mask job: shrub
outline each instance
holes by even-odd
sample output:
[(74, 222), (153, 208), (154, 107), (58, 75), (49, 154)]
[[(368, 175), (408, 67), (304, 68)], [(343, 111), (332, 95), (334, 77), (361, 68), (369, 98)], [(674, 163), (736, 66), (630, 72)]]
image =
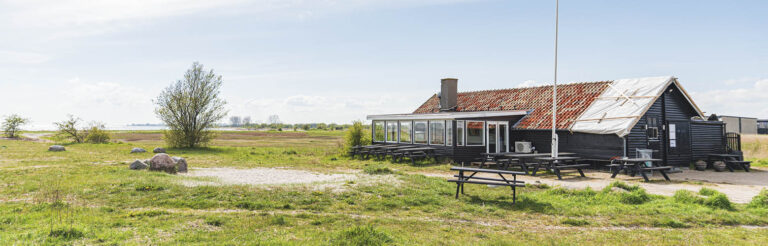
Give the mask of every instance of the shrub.
[(92, 121), (90, 128), (84, 132), (86, 136), (85, 138), (85, 142), (92, 143), (107, 143), (110, 139), (110, 134), (105, 130), (105, 126), (103, 123), (93, 122)]
[(81, 121), (81, 119), (72, 115), (68, 115), (68, 119), (63, 121), (54, 123), (58, 129), (57, 133), (57, 137), (61, 139), (70, 139), (76, 143), (80, 143), (84, 142), (87, 136), (86, 131), (79, 129), (79, 125)]
[(371, 246), (384, 245), (389, 245), (394, 241), (391, 236), (386, 233), (380, 231), (373, 227), (369, 225), (367, 226), (357, 226), (349, 228), (339, 233), (334, 237), (332, 239), (330, 243), (332, 245), (367, 245)]
[(702, 197), (691, 191), (687, 190), (679, 190), (677, 191), (676, 191), (673, 197), (674, 200), (679, 203), (696, 204), (703, 204), (705, 199)]
[(705, 187), (700, 189), (699, 194), (705, 196), (710, 196), (721, 193), (716, 190), (709, 188), (707, 188)]
[(371, 175), (384, 174), (389, 174), (393, 173), (393, 171), (387, 167), (383, 165), (379, 164), (375, 164), (371, 165), (366, 165), (363, 170), (366, 173)]
[(11, 114), (13, 115), (8, 116), (3, 120), (2, 127), (3, 133), (6, 137), (11, 138), (19, 138), (18, 132), (21, 131), (21, 127), (29, 122), (29, 119), (23, 118), (15, 114)]
[(764, 189), (757, 195), (758, 196), (753, 197), (752, 201), (748, 204), (748, 207), (757, 208), (768, 208), (768, 190)]
[(573, 226), (585, 226), (590, 224), (589, 222), (583, 219), (567, 218), (561, 221), (562, 224)]
[(712, 208), (728, 210), (733, 210), (733, 207), (731, 203), (725, 194), (719, 193), (718, 193), (709, 197), (705, 200), (704, 204)]
[(345, 149), (348, 150), (354, 146), (367, 145), (371, 144), (371, 138), (369, 132), (365, 130), (361, 121), (354, 121), (352, 125), (347, 132), (345, 136)]

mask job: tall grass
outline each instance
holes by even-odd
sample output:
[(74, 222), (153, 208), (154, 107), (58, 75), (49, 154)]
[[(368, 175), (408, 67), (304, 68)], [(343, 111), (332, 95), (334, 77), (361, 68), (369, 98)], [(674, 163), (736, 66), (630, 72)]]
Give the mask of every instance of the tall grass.
[(745, 158), (753, 160), (768, 159), (768, 135), (742, 135), (741, 138), (742, 145), (742, 149)]

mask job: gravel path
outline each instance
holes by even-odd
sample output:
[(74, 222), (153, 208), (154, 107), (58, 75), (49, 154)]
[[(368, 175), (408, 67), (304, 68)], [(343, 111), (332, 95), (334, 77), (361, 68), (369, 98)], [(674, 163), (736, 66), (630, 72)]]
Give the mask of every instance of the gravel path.
[(189, 186), (208, 185), (261, 185), (268, 184), (272, 185), (291, 184), (302, 184), (324, 182), (336, 182), (340, 183), (357, 178), (352, 174), (325, 174), (293, 169), (269, 168), (237, 169), (229, 168), (197, 168), (192, 170), (183, 176), (196, 177), (210, 177), (218, 182), (193, 181), (187, 180), (182, 183)]

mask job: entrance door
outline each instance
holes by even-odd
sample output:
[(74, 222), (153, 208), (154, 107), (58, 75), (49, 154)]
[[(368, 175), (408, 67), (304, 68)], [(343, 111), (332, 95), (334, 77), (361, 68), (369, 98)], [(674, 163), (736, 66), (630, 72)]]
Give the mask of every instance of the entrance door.
[(676, 165), (686, 165), (690, 162), (691, 156), (690, 129), (690, 123), (686, 121), (669, 121), (667, 127), (668, 133), (667, 138), (668, 160), (669, 164)]
[(508, 122), (502, 122), (488, 121), (487, 124), (487, 153), (491, 153), (508, 152), (508, 144), (509, 146), (508, 137)]

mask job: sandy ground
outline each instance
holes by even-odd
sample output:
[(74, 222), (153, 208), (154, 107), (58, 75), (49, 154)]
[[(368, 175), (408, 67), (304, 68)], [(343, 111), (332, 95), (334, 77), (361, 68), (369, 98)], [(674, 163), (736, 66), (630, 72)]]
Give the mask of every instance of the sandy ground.
[(293, 169), (271, 168), (238, 169), (228, 168), (196, 168), (183, 175), (189, 177), (207, 177), (213, 180), (209, 182), (188, 180), (184, 181), (185, 185), (193, 186), (198, 185), (267, 185), (300, 184), (324, 182), (343, 182), (357, 178), (352, 174), (325, 174)]
[[(610, 174), (606, 172), (585, 172), (586, 177), (579, 177), (577, 172), (569, 173), (558, 181), (555, 175), (531, 176), (518, 176), (518, 180), (531, 184), (543, 183), (548, 185), (576, 189), (582, 189), (588, 187), (595, 189), (602, 189), (615, 180), (620, 180), (630, 183), (639, 185), (650, 193), (669, 196), (682, 189), (696, 191), (704, 187), (715, 189), (727, 195), (731, 201), (738, 203), (747, 203), (763, 189), (768, 189), (768, 170), (753, 168), (753, 171), (748, 173), (741, 171), (733, 172), (724, 172), (684, 170), (683, 172), (670, 174), (671, 182), (664, 181), (662, 176), (655, 172), (650, 182), (643, 182), (641, 176), (633, 177), (621, 174), (614, 179), (610, 179)], [(448, 178), (452, 178), (450, 173), (419, 173), (428, 176), (434, 176)], [(490, 175), (481, 175), (491, 177)]]
[(52, 141), (45, 139), (41, 138), (47, 136), (54, 135), (51, 133), (23, 133), (21, 137), (26, 138), (32, 141), (45, 142), (52, 142)]

